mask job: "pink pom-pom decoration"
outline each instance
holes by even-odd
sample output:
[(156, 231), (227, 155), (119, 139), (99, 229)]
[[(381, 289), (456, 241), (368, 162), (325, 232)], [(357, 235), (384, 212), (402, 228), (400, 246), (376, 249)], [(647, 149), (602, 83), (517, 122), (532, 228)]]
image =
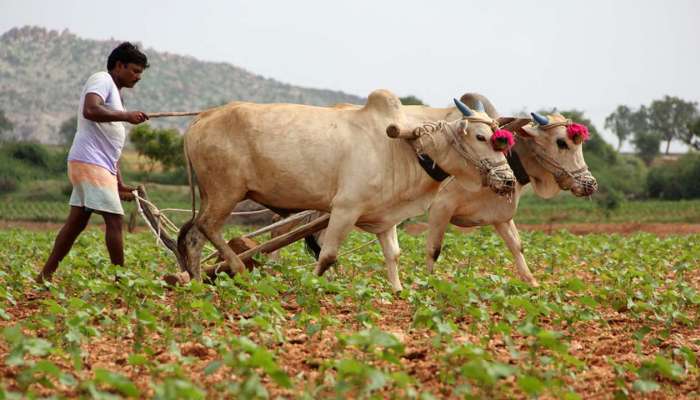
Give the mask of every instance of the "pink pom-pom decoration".
[(494, 132), (491, 138), (492, 143), (492, 147), (497, 151), (508, 152), (512, 147), (515, 143), (515, 139), (514, 135), (510, 131), (503, 129), (499, 129)]
[(579, 144), (589, 139), (590, 135), (588, 130), (586, 126), (581, 124), (573, 123), (567, 126), (567, 135), (574, 143)]

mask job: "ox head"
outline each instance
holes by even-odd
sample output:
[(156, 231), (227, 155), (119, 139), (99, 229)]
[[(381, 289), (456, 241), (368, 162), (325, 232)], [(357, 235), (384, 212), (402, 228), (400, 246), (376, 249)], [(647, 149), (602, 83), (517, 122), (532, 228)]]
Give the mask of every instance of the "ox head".
[(520, 143), (529, 149), (542, 172), (548, 172), (554, 180), (559, 189), (570, 190), (575, 196), (589, 196), (597, 191), (598, 183), (588, 169), (582, 153), (582, 145), (589, 137), (588, 129), (583, 125), (574, 123), (558, 113), (543, 115), (536, 113), (531, 113), (534, 122), (524, 126), (517, 131), (521, 139)]
[(417, 127), (402, 127), (392, 124), (387, 129), (387, 134), (393, 138), (409, 139), (418, 154), (426, 154), (442, 168), (457, 179), (466, 188), (475, 188), (475, 186), (487, 186), (500, 195), (509, 196), (514, 192), (515, 178), (512, 171), (508, 165), (504, 153), (513, 145), (514, 139), (510, 132), (498, 129), (497, 123), (484, 112), (473, 110), (455, 98), (455, 103), (462, 114), (464, 118), (451, 122), (423, 122)]

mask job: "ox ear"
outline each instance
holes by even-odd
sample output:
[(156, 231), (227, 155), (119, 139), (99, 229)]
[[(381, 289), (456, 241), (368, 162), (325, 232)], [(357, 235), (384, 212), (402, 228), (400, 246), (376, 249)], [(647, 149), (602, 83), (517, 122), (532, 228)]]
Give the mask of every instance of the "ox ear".
[(468, 120), (466, 119), (461, 119), (456, 121), (456, 130), (463, 135), (467, 135), (468, 133), (467, 126), (468, 128)]
[(520, 135), (527, 138), (531, 138), (539, 136), (539, 130), (537, 127), (530, 124), (526, 124), (528, 125), (524, 125), (515, 131)]

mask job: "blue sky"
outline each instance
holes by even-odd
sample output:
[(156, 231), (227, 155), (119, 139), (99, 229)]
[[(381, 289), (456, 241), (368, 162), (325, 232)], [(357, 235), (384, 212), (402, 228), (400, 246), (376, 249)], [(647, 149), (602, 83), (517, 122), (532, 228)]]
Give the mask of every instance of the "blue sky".
[(650, 0), (582, 1), (525, 0), (519, 1), (321, 1), (136, 1), (90, 2), (80, 1), (0, 0), (0, 31), (28, 24), (61, 30), (66, 28), (82, 37), (98, 39), (114, 38), (141, 42), (147, 48), (194, 56), (204, 60), (229, 62), (259, 74), (297, 85), (335, 89), (363, 96), (378, 88), (387, 88), (400, 95), (414, 94), (433, 106), (443, 106), (465, 91), (478, 91), (489, 97), (503, 113), (553, 107), (582, 109), (601, 130), (604, 118), (620, 103), (636, 107), (668, 94), (699, 102), (700, 96), (700, 1), (689, 0), (661, 1)]

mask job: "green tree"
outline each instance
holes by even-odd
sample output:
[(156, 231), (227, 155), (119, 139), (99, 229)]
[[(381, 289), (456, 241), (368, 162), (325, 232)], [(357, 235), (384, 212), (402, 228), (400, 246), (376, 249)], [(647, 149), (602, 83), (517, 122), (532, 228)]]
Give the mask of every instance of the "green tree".
[(691, 122), (688, 126), (687, 132), (681, 140), (696, 150), (700, 150), (700, 118), (696, 118), (695, 120)]
[(619, 105), (614, 112), (609, 115), (605, 120), (605, 128), (610, 130), (618, 137), (618, 142), (617, 151), (619, 152), (623, 142), (633, 133), (633, 123), (634, 113), (627, 105)]
[(77, 116), (72, 116), (63, 121), (59, 129), (59, 134), (61, 137), (61, 142), (65, 145), (71, 145), (74, 137), (77, 131)]
[(400, 100), (402, 104), (403, 105), (425, 105), (425, 103), (420, 99), (413, 95), (407, 95), (409, 96), (401, 97)]
[(639, 131), (635, 132), (635, 136), (633, 139), (633, 144), (637, 150), (637, 155), (641, 158), (649, 165), (660, 152), (659, 148), (661, 143), (662, 137), (653, 131), (647, 130), (645, 131)]
[(672, 140), (681, 140), (689, 134), (687, 132), (689, 124), (696, 118), (698, 112), (696, 103), (683, 100), (677, 97), (666, 96), (661, 100), (654, 100), (649, 107), (649, 124), (652, 130), (661, 135), (666, 142), (665, 154), (669, 153), (670, 144)]
[(179, 132), (175, 129), (157, 129), (153, 128), (148, 124), (142, 124), (133, 128), (130, 133), (129, 138), (132, 143), (139, 154), (150, 160), (150, 172), (152, 172), (156, 164), (160, 163), (165, 170), (184, 165), (183, 148), (183, 139)]
[(6, 116), (3, 110), (0, 110), (0, 138), (2, 138), (4, 132), (8, 132), (13, 130), (14, 129), (14, 125)]

